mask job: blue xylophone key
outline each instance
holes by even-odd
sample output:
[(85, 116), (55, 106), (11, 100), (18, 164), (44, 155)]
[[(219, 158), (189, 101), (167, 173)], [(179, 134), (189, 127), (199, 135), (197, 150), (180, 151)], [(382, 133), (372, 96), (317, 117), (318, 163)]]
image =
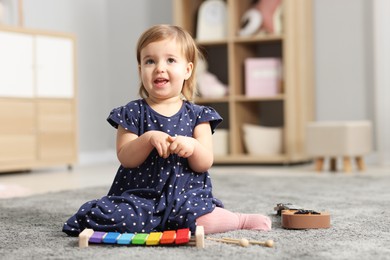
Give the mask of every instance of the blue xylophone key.
[(134, 234), (132, 233), (124, 233), (118, 238), (117, 243), (118, 244), (127, 245), (131, 243), (132, 239), (134, 236)]
[(117, 240), (120, 235), (120, 233), (116, 232), (108, 232), (104, 238), (103, 239), (103, 243), (109, 244), (113, 244), (117, 243)]

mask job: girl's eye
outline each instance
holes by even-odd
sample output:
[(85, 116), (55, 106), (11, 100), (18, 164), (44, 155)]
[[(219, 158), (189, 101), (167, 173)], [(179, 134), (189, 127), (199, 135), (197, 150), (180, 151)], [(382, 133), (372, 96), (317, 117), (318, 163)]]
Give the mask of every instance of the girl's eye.
[(168, 63), (174, 63), (175, 61), (175, 59), (171, 58), (169, 58), (168, 61)]
[(145, 62), (145, 64), (152, 64), (155, 62), (151, 59), (147, 59)]

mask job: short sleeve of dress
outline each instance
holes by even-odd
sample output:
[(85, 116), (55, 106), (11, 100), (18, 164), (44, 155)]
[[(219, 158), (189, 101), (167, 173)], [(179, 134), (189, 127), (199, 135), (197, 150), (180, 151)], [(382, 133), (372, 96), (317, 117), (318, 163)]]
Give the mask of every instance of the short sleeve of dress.
[(201, 106), (199, 111), (197, 115), (197, 123), (195, 124), (199, 124), (205, 122), (209, 122), (211, 127), (212, 132), (213, 134), (216, 128), (223, 120), (222, 118), (214, 108), (206, 106)]
[(126, 129), (127, 130), (139, 135), (139, 117), (140, 111), (138, 103), (135, 101), (133, 101), (122, 107), (115, 108), (111, 111), (107, 119), (107, 120), (114, 128), (118, 128), (119, 125)]

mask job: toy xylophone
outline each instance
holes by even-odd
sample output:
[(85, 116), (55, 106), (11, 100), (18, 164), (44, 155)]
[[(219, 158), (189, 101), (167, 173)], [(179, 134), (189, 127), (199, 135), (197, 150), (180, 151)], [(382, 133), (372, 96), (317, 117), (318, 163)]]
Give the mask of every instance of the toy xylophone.
[(176, 231), (172, 230), (162, 232), (140, 233), (123, 233), (123, 234), (116, 232), (103, 232), (95, 231), (92, 229), (84, 229), (79, 235), (79, 247), (81, 248), (88, 247), (89, 243), (98, 244), (107, 244), (130, 245), (145, 245), (149, 246), (156, 245), (181, 245), (185, 244), (194, 245), (198, 248), (204, 248), (204, 230), (203, 226), (197, 226), (196, 229), (194, 238), (191, 237), (191, 233), (189, 229), (190, 228), (180, 229)]

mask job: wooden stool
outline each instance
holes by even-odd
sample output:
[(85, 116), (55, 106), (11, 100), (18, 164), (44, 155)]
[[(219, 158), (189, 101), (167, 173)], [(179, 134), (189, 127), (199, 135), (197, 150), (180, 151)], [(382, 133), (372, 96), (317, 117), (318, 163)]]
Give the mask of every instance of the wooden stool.
[(330, 170), (334, 172), (337, 171), (337, 159), (338, 157), (342, 158), (343, 164), (343, 172), (352, 172), (352, 166), (351, 159), (354, 158), (359, 171), (365, 171), (365, 165), (363, 155), (368, 154), (372, 150), (371, 138), (371, 131), (372, 126), (370, 121), (352, 121), (326, 122), (312, 122), (307, 125), (307, 153), (315, 159), (315, 170), (321, 172), (323, 169), (325, 158), (329, 158)]

